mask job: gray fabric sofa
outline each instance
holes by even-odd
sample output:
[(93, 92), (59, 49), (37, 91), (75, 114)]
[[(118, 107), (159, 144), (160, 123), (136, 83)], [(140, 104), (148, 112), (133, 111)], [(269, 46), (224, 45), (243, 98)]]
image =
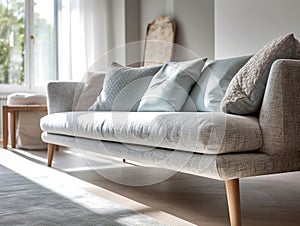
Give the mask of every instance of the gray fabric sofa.
[(49, 114), (41, 120), (42, 138), (48, 144), (48, 165), (51, 166), (55, 145), (80, 148), (123, 159), (131, 160), (143, 164), (225, 181), (226, 186), (231, 225), (241, 225), (239, 191), (239, 179), (245, 177), (294, 171), (300, 170), (300, 97), (299, 93), (300, 85), (300, 61), (282, 59), (274, 62), (270, 72), (260, 112), (254, 116), (245, 116), (213, 112), (104, 112), (72, 111), (74, 104), (78, 99), (80, 91), (84, 88), (84, 83), (66, 82), (52, 82), (48, 84), (48, 102)]

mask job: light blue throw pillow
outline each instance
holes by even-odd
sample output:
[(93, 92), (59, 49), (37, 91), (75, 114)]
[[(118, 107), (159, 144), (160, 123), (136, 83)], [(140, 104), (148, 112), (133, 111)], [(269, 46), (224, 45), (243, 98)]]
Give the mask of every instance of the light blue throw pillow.
[(154, 75), (161, 69), (162, 65), (158, 65), (152, 66), (135, 68), (131, 67), (126, 67), (114, 62), (108, 69), (104, 81), (103, 88), (99, 96), (95, 102), (89, 109), (91, 111), (136, 111), (140, 101), (150, 82)]
[(200, 78), (194, 86), (187, 100), (182, 109), (182, 111), (192, 112), (193, 111), (203, 111), (207, 112), (216, 111), (220, 111), (220, 105), (227, 88), (230, 82), (235, 75), (239, 70), (252, 56), (243, 56), (239, 57), (224, 59), (216, 60), (212, 61), (206, 65), (201, 73)]
[(205, 63), (206, 59), (196, 59), (196, 60), (180, 62), (170, 62), (165, 64), (161, 69), (153, 78), (138, 107), (138, 111), (165, 111), (167, 112), (180, 111), (182, 107), (185, 102), (189, 92), (191, 88), (198, 79), (200, 75), (202, 69)]

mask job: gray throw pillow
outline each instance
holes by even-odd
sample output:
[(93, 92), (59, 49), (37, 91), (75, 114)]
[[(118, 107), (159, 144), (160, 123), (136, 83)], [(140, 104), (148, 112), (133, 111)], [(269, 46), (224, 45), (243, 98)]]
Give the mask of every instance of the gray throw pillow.
[(84, 111), (88, 110), (95, 101), (100, 94), (101, 91), (103, 86), (103, 82), (105, 77), (105, 72), (88, 72), (87, 77), (86, 85), (85, 86), (80, 94), (78, 101), (75, 106), (74, 109), (76, 111)]
[(239, 71), (234, 77), (230, 83), (221, 104), (221, 108), (223, 112), (244, 115), (248, 115), (256, 113), (260, 108), (264, 93), (268, 77), (269, 72), (273, 62), (277, 59), (296, 59), (297, 55), (295, 46), (296, 44), (293, 34), (289, 34), (275, 39), (267, 44), (252, 57)]
[(225, 59), (215, 60), (207, 64), (202, 71), (200, 77), (197, 82), (194, 86), (187, 100), (182, 109), (182, 111), (192, 112), (193, 111), (209, 111), (207, 112), (216, 111), (220, 111), (220, 104), (230, 82), (234, 76), (238, 71), (252, 56), (244, 56), (238, 57)]
[(88, 110), (95, 111), (136, 111), (139, 103), (153, 76), (161, 69), (162, 65), (136, 68), (126, 67), (114, 62), (108, 69), (104, 81), (103, 88), (99, 96), (95, 102)]
[(176, 111), (180, 111), (182, 107), (185, 102), (189, 92), (191, 88), (198, 79), (200, 75), (202, 69), (205, 63), (206, 59), (199, 59), (195, 60), (182, 62), (170, 62), (165, 64), (162, 68), (153, 78), (138, 107), (138, 111), (164, 111), (169, 112)]

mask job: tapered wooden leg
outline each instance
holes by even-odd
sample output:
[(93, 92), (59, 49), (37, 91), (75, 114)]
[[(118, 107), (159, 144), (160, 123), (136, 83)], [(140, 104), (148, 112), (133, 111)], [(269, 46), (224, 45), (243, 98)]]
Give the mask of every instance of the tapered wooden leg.
[(47, 152), (48, 158), (48, 166), (51, 167), (53, 158), (54, 151), (55, 149), (55, 145), (53, 144), (48, 144), (48, 148)]
[(230, 180), (226, 180), (226, 185), (227, 199), (229, 210), (229, 211), (231, 226), (241, 226), (241, 217), (240, 198), (239, 179), (232, 179)]
[(55, 145), (55, 151), (59, 151), (59, 145)]
[(2, 111), (2, 118), (3, 126), (2, 124), (3, 128), (3, 148), (6, 149), (7, 149), (8, 139), (8, 108), (7, 106), (3, 106)]

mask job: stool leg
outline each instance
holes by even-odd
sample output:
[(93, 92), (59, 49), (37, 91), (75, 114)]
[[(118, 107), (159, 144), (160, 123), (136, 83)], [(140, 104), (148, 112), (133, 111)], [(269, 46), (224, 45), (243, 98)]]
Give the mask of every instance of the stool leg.
[(54, 153), (55, 145), (53, 144), (48, 144), (47, 157), (48, 155), (48, 164), (46, 164), (50, 167), (51, 167)]
[(10, 133), (11, 147), (14, 148), (16, 147), (16, 135), (15, 133), (16, 129), (15, 131), (16, 127), (15, 128), (16, 124), (16, 112), (12, 111), (10, 113)]
[(3, 126), (3, 148), (6, 149), (7, 149), (8, 139), (8, 108), (7, 106), (3, 106), (2, 108), (2, 112), (3, 116), (2, 114)]

